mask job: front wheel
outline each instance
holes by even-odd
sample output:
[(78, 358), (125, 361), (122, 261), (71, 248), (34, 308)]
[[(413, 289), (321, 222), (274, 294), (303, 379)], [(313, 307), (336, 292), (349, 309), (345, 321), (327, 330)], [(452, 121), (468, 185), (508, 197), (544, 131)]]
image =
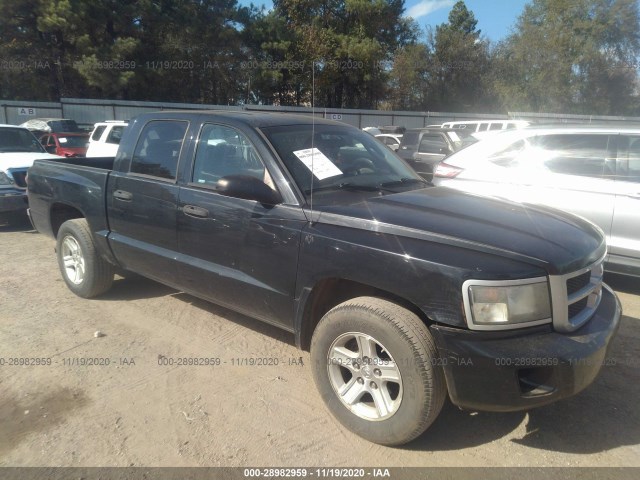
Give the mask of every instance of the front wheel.
[(431, 425), (441, 411), (447, 391), (443, 373), (434, 342), (425, 324), (412, 312), (389, 301), (371, 297), (360, 297), (345, 302), (333, 308), (322, 318), (313, 335), (311, 347), (314, 380), (325, 403), (333, 415), (349, 430), (370, 441), (385, 445), (401, 445), (419, 436)]
[(63, 223), (59, 230), (57, 237), (57, 257), (62, 276), (69, 289), (78, 296), (85, 298), (91, 298), (106, 292), (112, 285), (114, 274), (114, 267), (97, 253), (89, 227), (85, 219), (73, 219)]

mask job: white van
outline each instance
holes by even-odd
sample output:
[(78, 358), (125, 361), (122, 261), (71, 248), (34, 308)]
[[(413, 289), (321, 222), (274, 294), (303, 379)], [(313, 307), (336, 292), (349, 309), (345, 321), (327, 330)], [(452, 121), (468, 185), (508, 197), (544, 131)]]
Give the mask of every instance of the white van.
[(463, 129), (472, 132), (475, 138), (480, 139), (502, 130), (517, 129), (529, 126), (531, 123), (524, 120), (480, 120), (476, 121), (462, 121), (446, 122), (441, 125), (442, 128)]
[(96, 123), (89, 139), (89, 146), (85, 157), (115, 157), (124, 130), (128, 124), (128, 121), (114, 120)]

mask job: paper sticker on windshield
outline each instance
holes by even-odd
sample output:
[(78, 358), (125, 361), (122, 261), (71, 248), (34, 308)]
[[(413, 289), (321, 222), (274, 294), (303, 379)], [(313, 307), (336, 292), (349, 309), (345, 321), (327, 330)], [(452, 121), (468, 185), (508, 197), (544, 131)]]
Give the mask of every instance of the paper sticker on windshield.
[(331, 177), (339, 175), (343, 173), (334, 163), (319, 150), (316, 148), (308, 149), (296, 151), (293, 152), (300, 160), (313, 174), (318, 180), (322, 180)]
[(61, 137), (58, 138), (58, 139), (60, 143), (67, 143), (67, 138)]

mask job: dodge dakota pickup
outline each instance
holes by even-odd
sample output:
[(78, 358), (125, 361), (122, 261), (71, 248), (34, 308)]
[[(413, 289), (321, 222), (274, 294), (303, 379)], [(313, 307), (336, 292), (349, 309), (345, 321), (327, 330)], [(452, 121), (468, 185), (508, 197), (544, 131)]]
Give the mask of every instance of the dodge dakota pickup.
[(379, 444), (400, 445), (421, 435), (437, 417), (447, 396), (458, 407), (471, 410), (510, 411), (539, 407), (580, 392), (595, 380), (620, 322), (621, 307), (614, 293), (602, 281), (606, 246), (602, 231), (586, 220), (548, 208), (514, 203), (430, 185), (392, 152), (368, 134), (341, 123), (295, 115), (208, 111), (143, 114), (128, 125), (115, 158), (36, 160), (28, 175), (29, 215), (36, 230), (56, 238), (57, 260), (64, 280), (72, 292), (87, 299), (108, 291), (116, 271), (131, 271), (292, 332), (298, 347), (310, 350), (311, 367), (316, 386), (329, 411), (350, 431)]

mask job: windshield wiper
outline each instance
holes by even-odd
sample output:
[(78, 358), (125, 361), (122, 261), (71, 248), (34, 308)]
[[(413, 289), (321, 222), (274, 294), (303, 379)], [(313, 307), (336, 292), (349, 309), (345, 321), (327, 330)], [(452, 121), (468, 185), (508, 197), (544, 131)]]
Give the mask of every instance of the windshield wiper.
[(404, 186), (418, 183), (429, 187), (431, 183), (421, 179), (411, 178), (401, 178), (400, 180), (385, 182), (380, 184), (380, 187), (387, 187)]
[(312, 190), (313, 192), (335, 190), (361, 191), (368, 192), (376, 192), (381, 190), (382, 185), (376, 186), (370, 185), (356, 184), (348, 182), (341, 183), (319, 187), (311, 189), (305, 190), (305, 194), (310, 194)]

